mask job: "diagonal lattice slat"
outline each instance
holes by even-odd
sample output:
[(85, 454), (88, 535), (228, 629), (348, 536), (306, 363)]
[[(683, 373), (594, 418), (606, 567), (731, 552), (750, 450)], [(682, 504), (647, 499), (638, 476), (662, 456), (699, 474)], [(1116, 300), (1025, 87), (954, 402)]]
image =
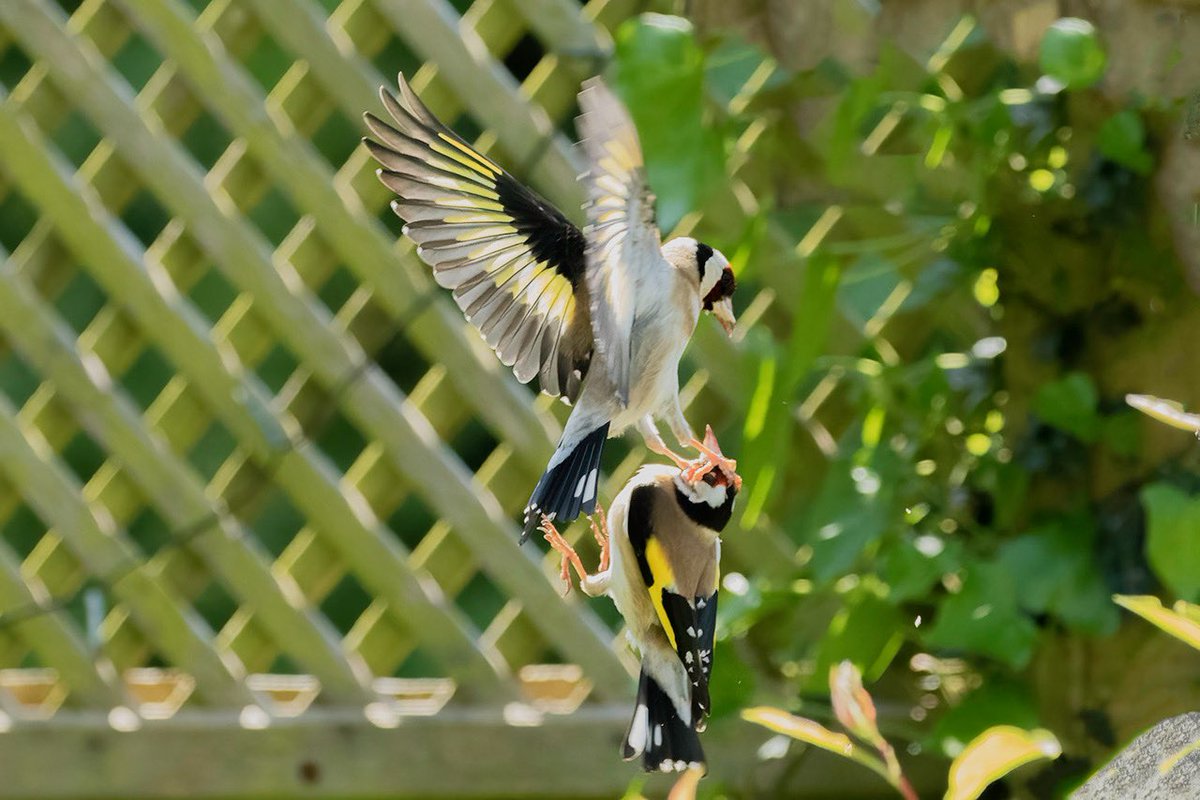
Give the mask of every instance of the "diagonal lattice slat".
[[(267, 728), (285, 754), (365, 726), (456, 753), (452, 739), (538, 723), (531, 738), (592, 751), (621, 732), (633, 683), (617, 635), (581, 603), (558, 597), (553, 556), (517, 546), (514, 519), (561, 431), (562, 408), (520, 386), (488, 351), (403, 238), (359, 138), (361, 111), (379, 109), (376, 90), (402, 68), (432, 110), (567, 210), (578, 208), (577, 162), (568, 133), (579, 82), (603, 68), (616, 26), (644, 7), (636, 0), (238, 0), (8, 0), (0, 9), (0, 202), (19, 211), (0, 223), (0, 365), (0, 725), (18, 735), (39, 720), (60, 724), (67, 750), (99, 727), (143, 727), (147, 748), (164, 732)], [(686, 393), (715, 422), (740, 400), (738, 352), (701, 332)], [(625, 780), (598, 765), (595, 771), (550, 769), (563, 793)], [(789, 556), (770, 529), (731, 552)], [(500, 749), (479, 764), (448, 772), (444, 786), (473, 786), (472, 770), (494, 771)], [(609, 497), (645, 457), (635, 450), (613, 470), (604, 490)], [(15, 701), (6, 670), (40, 688)], [(265, 791), (250, 774), (238, 773), (240, 795)], [(152, 758), (141, 771), (93, 768), (153, 780)], [(513, 767), (501, 785), (512, 794), (524, 774)], [(326, 797), (346, 785), (321, 782)], [(578, 718), (559, 715), (583, 701)]]

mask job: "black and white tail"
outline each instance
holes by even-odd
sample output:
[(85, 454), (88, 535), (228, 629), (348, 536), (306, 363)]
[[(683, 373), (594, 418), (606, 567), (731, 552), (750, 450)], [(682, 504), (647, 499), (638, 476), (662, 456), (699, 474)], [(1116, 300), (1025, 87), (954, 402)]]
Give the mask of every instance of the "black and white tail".
[(634, 715), (626, 735), (622, 750), (623, 759), (631, 760), (641, 754), (644, 769), (649, 772), (676, 772), (706, 765), (706, 759), (697, 732), (680, 718), (670, 697), (643, 668), (641, 672)]
[(544, 515), (561, 525), (571, 522), (581, 513), (592, 515), (596, 505), (601, 453), (609, 431), (609, 423), (604, 423), (579, 441), (568, 455), (546, 470), (538, 482), (524, 511), (524, 529), (521, 539), (523, 543), (536, 528)]

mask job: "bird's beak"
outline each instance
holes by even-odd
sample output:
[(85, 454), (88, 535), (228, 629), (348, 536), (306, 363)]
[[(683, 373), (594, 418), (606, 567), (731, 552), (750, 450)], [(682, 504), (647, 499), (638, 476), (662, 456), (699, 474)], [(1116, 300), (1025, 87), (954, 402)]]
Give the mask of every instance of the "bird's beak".
[(736, 321), (733, 309), (731, 298), (727, 297), (713, 303), (711, 311), (714, 316), (720, 323), (728, 335), (732, 337), (734, 332)]

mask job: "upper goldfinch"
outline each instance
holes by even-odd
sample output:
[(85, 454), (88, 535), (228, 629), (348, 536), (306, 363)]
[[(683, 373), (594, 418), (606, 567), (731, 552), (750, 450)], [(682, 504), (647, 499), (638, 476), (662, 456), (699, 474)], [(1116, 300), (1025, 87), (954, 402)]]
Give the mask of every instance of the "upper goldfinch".
[(653, 420), (664, 417), (680, 444), (698, 449), (709, 462), (717, 457), (696, 439), (681, 410), (678, 395), (678, 361), (703, 309), (712, 312), (730, 334), (735, 323), (731, 299), (736, 284), (726, 256), (693, 238), (679, 238), (661, 244), (636, 131), (625, 109), (599, 78), (586, 82), (579, 96), (582, 150), (589, 166), (585, 177), (587, 226), (582, 232), (554, 207), (456, 135), (431, 114), (400, 75), (400, 99), (380, 90), (391, 124), (366, 113), (366, 124), (379, 140), (363, 140), (381, 167), (377, 175), (397, 196), (392, 205), (440, 285), (451, 290), (460, 308), (522, 383), (538, 375), (542, 390), (575, 404), (560, 441), (526, 507), (524, 540), (545, 514), (562, 523), (594, 510), (601, 452), (605, 439), (636, 424), (650, 448), (683, 466), (689, 463), (667, 449)]
[(663, 465), (643, 466), (614, 499), (607, 515), (607, 530), (593, 526), (603, 547), (599, 572), (588, 576), (575, 552), (546, 517), (541, 524), (546, 540), (563, 555), (563, 578), (567, 580), (567, 563), (573, 564), (580, 577), (581, 588), (591, 596), (609, 595), (626, 621), (628, 637), (642, 656), (636, 707), (621, 751), (627, 761), (640, 755), (646, 771), (677, 771), (706, 764), (697, 733), (703, 730), (710, 710), (709, 682), (717, 608), (721, 532), (728, 522), (742, 479), (719, 465), (690, 481), (680, 468)]

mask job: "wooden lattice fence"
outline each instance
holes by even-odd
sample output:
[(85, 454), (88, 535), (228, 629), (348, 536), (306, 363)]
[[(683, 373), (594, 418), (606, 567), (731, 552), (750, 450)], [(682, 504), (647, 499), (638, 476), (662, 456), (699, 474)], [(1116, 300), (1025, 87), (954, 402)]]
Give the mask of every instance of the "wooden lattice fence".
[[(614, 618), (559, 596), (552, 565), (534, 547), (518, 548), (515, 518), (560, 429), (561, 411), (517, 384), (468, 327), (398, 232), (359, 136), (361, 111), (379, 110), (376, 89), (402, 68), (429, 105), (565, 208), (578, 208), (577, 162), (563, 128), (580, 81), (600, 69), (612, 48), (608, 30), (640, 9), (637, 0), (480, 0), (462, 10), (446, 0), (2, 0), (0, 9), (0, 628), (0, 796), (180, 794), (473, 795), (527, 792), (615, 795), (633, 775), (614, 758), (632, 686)], [(686, 391), (714, 419), (740, 391), (730, 345), (701, 331), (698, 346), (724, 378), (727, 395), (703, 391), (712, 372), (697, 372)], [(638, 450), (612, 472), (607, 497), (644, 457)], [(731, 555), (772, 546), (769, 532)]]

